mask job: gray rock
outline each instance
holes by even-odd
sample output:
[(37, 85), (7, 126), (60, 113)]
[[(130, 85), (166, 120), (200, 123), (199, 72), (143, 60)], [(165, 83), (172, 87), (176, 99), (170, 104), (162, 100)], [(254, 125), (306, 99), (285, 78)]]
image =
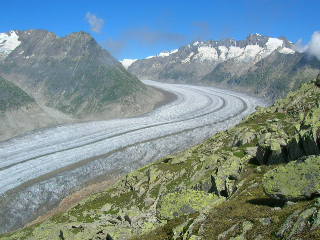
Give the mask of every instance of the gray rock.
[(310, 224), (309, 220), (311, 216), (315, 213), (316, 209), (316, 208), (312, 207), (314, 208), (307, 209), (302, 212), (299, 216), (297, 220), (292, 227), (292, 229), (290, 229), (290, 232), (288, 236), (289, 239), (296, 234), (300, 233), (301, 232), (306, 228), (304, 227), (308, 227)]
[(315, 81), (315, 85), (319, 87), (320, 87), (320, 73), (319, 73)]
[(320, 228), (320, 212), (318, 209), (317, 212), (313, 214), (312, 219), (312, 225), (311, 230), (316, 230), (314, 229)]
[(276, 234), (276, 236), (281, 238), (285, 236), (285, 235), (292, 227), (294, 223), (294, 222), (297, 218), (301, 212), (301, 210), (297, 210), (289, 216), (285, 221)]
[(296, 161), (289, 162), (287, 165), (279, 166), (268, 172), (264, 175), (263, 182), (263, 187), (266, 194), (272, 198), (285, 200), (288, 201), (295, 201), (307, 199), (313, 196), (320, 194), (320, 156), (309, 156)]
[(272, 223), (272, 219), (269, 217), (267, 218), (260, 218), (259, 221), (263, 226), (266, 226), (271, 224)]
[(218, 240), (222, 240), (226, 239), (226, 237), (235, 232), (239, 224), (234, 224), (234, 225), (224, 232), (218, 235)]

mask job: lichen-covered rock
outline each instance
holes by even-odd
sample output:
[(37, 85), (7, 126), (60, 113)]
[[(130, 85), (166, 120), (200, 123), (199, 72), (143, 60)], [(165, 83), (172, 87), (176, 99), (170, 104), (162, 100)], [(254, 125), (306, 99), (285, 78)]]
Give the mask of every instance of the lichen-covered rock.
[(234, 157), (229, 157), (222, 166), (218, 168), (218, 170), (214, 176), (212, 176), (213, 188), (213, 192), (220, 196), (229, 197), (236, 189), (235, 183), (241, 173), (242, 165), (240, 158)]
[(230, 240), (244, 240), (248, 239), (246, 237), (247, 232), (251, 230), (254, 226), (252, 222), (248, 221), (246, 221), (242, 223), (242, 230), (240, 234), (235, 237), (231, 237)]
[(256, 133), (251, 130), (247, 129), (249, 128), (245, 128), (243, 129), (238, 130), (240, 131), (235, 132), (234, 136), (234, 140), (233, 141), (232, 146), (240, 146), (251, 143), (256, 137)]
[(283, 225), (282, 225), (280, 229), (276, 234), (276, 236), (282, 239), (293, 239), (292, 237), (295, 235), (300, 233), (307, 229), (311, 226), (315, 226), (313, 222), (314, 222), (313, 216), (316, 215), (317, 211), (318, 210), (314, 207), (310, 207), (312, 208), (308, 208), (301, 212), (299, 210), (290, 215)]
[(203, 191), (190, 190), (186, 190), (181, 192), (169, 193), (163, 196), (159, 202), (158, 209), (157, 208), (158, 215), (160, 219), (172, 219), (180, 216), (194, 213), (214, 206), (224, 201), (224, 198), (219, 197), (213, 194), (203, 192)]
[(319, 87), (320, 87), (320, 72), (317, 76), (316, 80), (315, 81), (315, 85)]
[(191, 179), (192, 182), (194, 182), (192, 189), (204, 191), (209, 193), (213, 193), (219, 196), (230, 197), (237, 189), (237, 183), (243, 168), (244, 163), (248, 161), (252, 157), (248, 155), (241, 158), (237, 157), (232, 154), (223, 153), (223, 155), (214, 155), (205, 159), (203, 162), (202, 169), (196, 172)]
[(268, 172), (264, 175), (263, 184), (264, 190), (267, 195), (273, 198), (294, 201), (306, 199), (316, 195), (320, 193), (320, 156), (311, 156), (306, 158), (301, 158), (300, 160), (291, 162), (286, 165), (280, 166)]

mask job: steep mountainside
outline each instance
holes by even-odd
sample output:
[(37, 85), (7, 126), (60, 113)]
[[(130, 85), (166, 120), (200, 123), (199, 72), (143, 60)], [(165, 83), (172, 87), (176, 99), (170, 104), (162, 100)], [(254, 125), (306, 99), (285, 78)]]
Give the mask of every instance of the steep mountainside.
[(81, 202), (64, 213), (60, 213), (43, 222), (14, 233), (3, 235), (2, 239), (144, 239), (162, 240), (166, 239), (185, 240), (216, 239), (220, 240), (239, 239), (274, 239), (307, 240), (320, 238), (320, 187), (319, 183), (320, 157), (320, 75), (317, 81), (305, 84), (298, 90), (290, 93), (285, 99), (278, 101), (270, 108), (261, 108), (234, 128), (217, 134), (203, 143), (177, 155), (169, 156), (125, 176), (108, 190), (96, 194)]
[(48, 106), (56, 108), (66, 113), (79, 115), (103, 110), (104, 106), (109, 103), (118, 100), (123, 97), (138, 93), (142, 95), (146, 88), (137, 78), (127, 72), (118, 61), (113, 58), (106, 50), (102, 49), (90, 35), (84, 32), (73, 33), (65, 37), (61, 38), (50, 32), (38, 30), (31, 30), (29, 31), (18, 31), (11, 33), (18, 36), (20, 43), (3, 61), (0, 65), (0, 73), (9, 80), (16, 83), (37, 99), (44, 102)]
[[(162, 53), (156, 56), (141, 60), (135, 61), (125, 61), (128, 70), (137, 76), (142, 79), (150, 79), (173, 82), (183, 82), (199, 84), (210, 84), (230, 88), (237, 89), (273, 99), (283, 96), (291, 89), (297, 88), (301, 82), (309, 81), (315, 77), (320, 66), (320, 62), (315, 59), (309, 58), (304, 54), (296, 52), (293, 43), (283, 38), (274, 38), (265, 36), (258, 34), (251, 34), (244, 40), (239, 41), (231, 39), (219, 41), (196, 42), (180, 48), (174, 51)], [(286, 84), (289, 80), (290, 78), (290, 85)]]
[(303, 83), (315, 78), (320, 68), (320, 62), (315, 58), (302, 53), (288, 54), (282, 54), (278, 52), (274, 52), (269, 56), (261, 60), (247, 70), (245, 74), (240, 75), (228, 73), (231, 71), (225, 69), (232, 69), (232, 63), (226, 63), (220, 64), (210, 73), (203, 77), (202, 81), (208, 84), (214, 84), (223, 87), (229, 87), (261, 96), (274, 100), (285, 96), (288, 91), (299, 88), (298, 87)]
[(2, 140), (13, 135), (37, 128), (56, 123), (56, 121), (43, 111), (38, 105), (33, 98), (21, 89), (10, 82), (4, 79), (0, 75), (0, 140)]
[(101, 48), (91, 36), (84, 32), (77, 32), (64, 37), (59, 37), (53, 33), (42, 30), (29, 30), (27, 31), (14, 31), (0, 34), (0, 76), (13, 83), (25, 91), (29, 96), (33, 97), (38, 104), (61, 123), (64, 123), (66, 118), (61, 118), (64, 114), (76, 121), (80, 119), (90, 119), (94, 120), (137, 115), (151, 110), (163, 97), (162, 93), (145, 85), (134, 76), (126, 71), (124, 67), (105, 50)]

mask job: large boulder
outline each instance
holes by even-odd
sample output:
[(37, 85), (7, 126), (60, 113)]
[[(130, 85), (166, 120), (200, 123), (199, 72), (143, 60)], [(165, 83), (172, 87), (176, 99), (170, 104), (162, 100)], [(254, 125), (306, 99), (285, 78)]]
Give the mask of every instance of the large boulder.
[(289, 162), (288, 164), (276, 167), (265, 174), (263, 180), (263, 187), (266, 194), (272, 198), (284, 200), (296, 201), (301, 200), (307, 199), (320, 194), (320, 156), (308, 156), (300, 159), (296, 161)]
[(202, 191), (190, 190), (187, 190), (173, 193), (169, 193), (163, 196), (162, 197), (159, 202), (157, 208), (158, 215), (160, 219), (164, 219), (168, 220), (184, 215), (186, 215), (198, 212), (207, 208), (210, 208), (224, 201), (224, 198), (216, 196), (216, 195), (208, 193)]
[(226, 197), (230, 197), (237, 189), (237, 183), (240, 177), (240, 175), (243, 169), (243, 164), (249, 160), (252, 157), (248, 155), (245, 157), (241, 158), (234, 156), (230, 154), (226, 154), (225, 156), (221, 156), (213, 155), (205, 158), (202, 168), (190, 179), (193, 184), (191, 189), (204, 191), (209, 193), (213, 193), (219, 196)]

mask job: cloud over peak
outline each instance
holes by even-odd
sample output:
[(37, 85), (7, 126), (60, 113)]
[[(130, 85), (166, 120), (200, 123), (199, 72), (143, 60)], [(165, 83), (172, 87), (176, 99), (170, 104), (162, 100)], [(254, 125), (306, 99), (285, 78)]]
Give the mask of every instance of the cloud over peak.
[(309, 55), (314, 56), (319, 60), (320, 60), (320, 31), (315, 31), (317, 32), (314, 32), (310, 41), (307, 45), (302, 44), (302, 40), (300, 40), (296, 43), (296, 47), (297, 51), (302, 52), (308, 53)]
[(95, 15), (89, 12), (87, 12), (86, 15), (86, 19), (88, 22), (90, 26), (92, 31), (98, 33), (100, 33), (101, 32), (103, 27), (105, 23), (103, 19), (101, 18), (99, 18)]

